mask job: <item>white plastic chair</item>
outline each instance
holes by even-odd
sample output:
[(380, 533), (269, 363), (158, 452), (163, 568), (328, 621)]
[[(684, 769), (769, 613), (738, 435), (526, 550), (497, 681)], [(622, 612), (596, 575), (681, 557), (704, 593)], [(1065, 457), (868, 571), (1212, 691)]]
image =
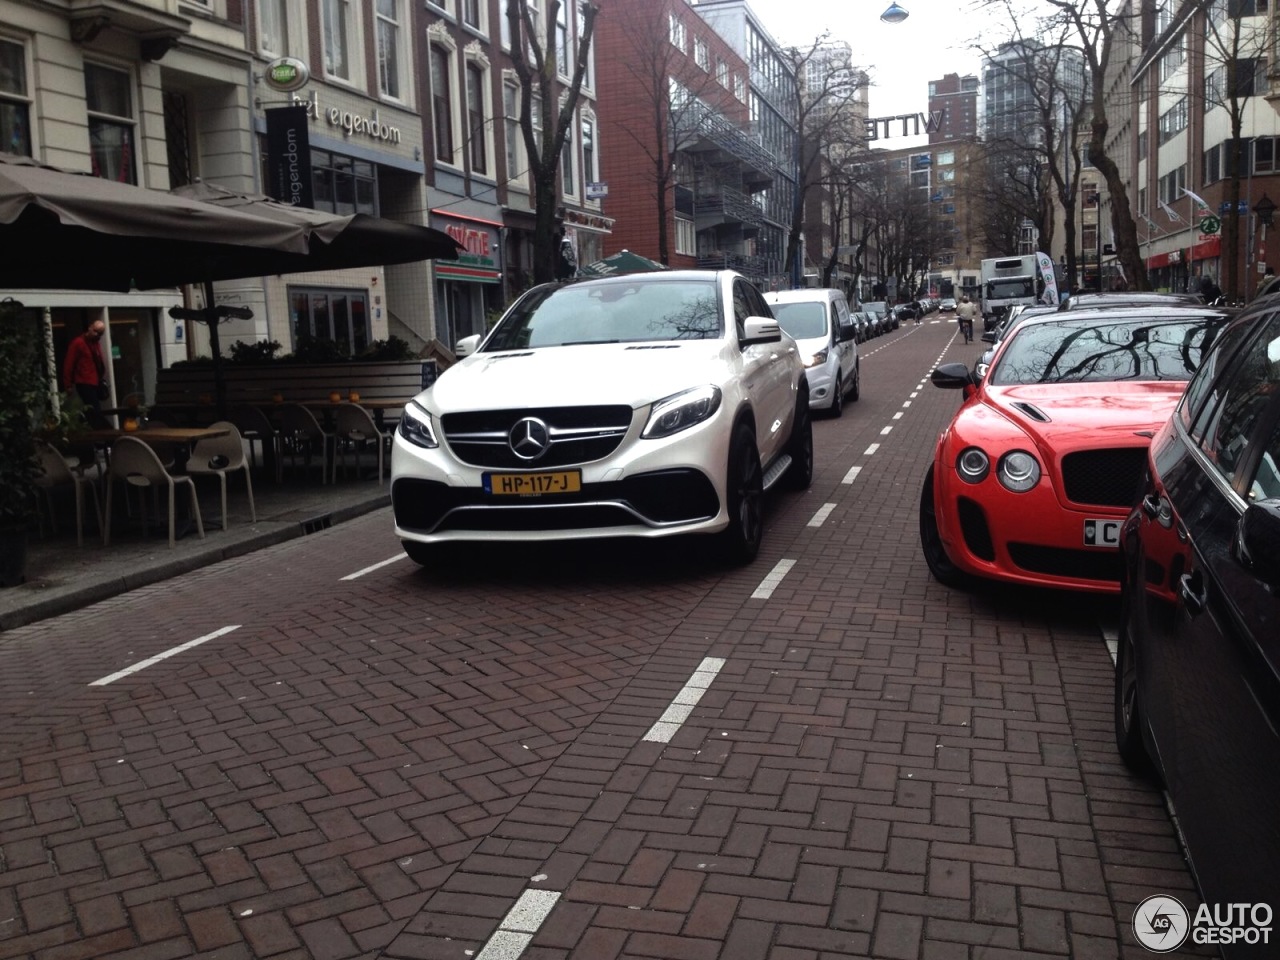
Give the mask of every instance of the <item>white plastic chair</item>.
[(60, 451), (45, 441), (38, 441), (38, 452), (42, 473), (36, 482), (44, 493), (52, 528), (56, 535), (57, 523), (53, 494), (57, 488), (73, 487), (75, 500), (77, 545), (83, 546), (84, 489), (87, 487), (92, 495), (94, 513), (100, 532), (102, 528), (102, 515), (97, 487), (98, 465), (79, 470), (70, 463)]
[(224, 436), (201, 440), (196, 443), (186, 466), (187, 473), (193, 476), (217, 476), (220, 484), (222, 521), (222, 530), (228, 529), (227, 494), (228, 474), (243, 470), (251, 513), (251, 521), (256, 523), (256, 507), (254, 501), (249, 464), (245, 454), (243, 438), (235, 424), (229, 421), (218, 421), (210, 425), (215, 428), (227, 429), (228, 433)]
[[(355, 473), (359, 476), (360, 452), (371, 444), (376, 447), (378, 459), (378, 483), (382, 482), (384, 474), (384, 451), (389, 445), (391, 435), (379, 430), (373, 417), (365, 408), (356, 403), (344, 402), (337, 405), (334, 410), (336, 446), (335, 453), (341, 451), (344, 470), (346, 466), (348, 448), (355, 454)], [(333, 483), (337, 477), (337, 458), (335, 455), (333, 467)]]
[(172, 476), (164, 467), (156, 453), (143, 440), (123, 435), (112, 444), (110, 468), (107, 479), (107, 491), (103, 543), (109, 546), (110, 538), (113, 492), (117, 479), (136, 486), (167, 489), (169, 544), (171, 550), (175, 545), (175, 503), (177, 486), (185, 485), (190, 489), (191, 508), (201, 539), (205, 536), (194, 483), (189, 475)]

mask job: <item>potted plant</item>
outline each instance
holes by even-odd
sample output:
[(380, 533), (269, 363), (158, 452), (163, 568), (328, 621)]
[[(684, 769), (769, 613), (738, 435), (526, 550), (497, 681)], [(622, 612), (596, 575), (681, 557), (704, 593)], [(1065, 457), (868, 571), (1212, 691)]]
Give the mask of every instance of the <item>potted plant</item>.
[(10, 300), (0, 303), (0, 586), (13, 586), (25, 581), (26, 539), (37, 518), (39, 465), (37, 459), (35, 418), (46, 405), (43, 369), (44, 359), (18, 303)]

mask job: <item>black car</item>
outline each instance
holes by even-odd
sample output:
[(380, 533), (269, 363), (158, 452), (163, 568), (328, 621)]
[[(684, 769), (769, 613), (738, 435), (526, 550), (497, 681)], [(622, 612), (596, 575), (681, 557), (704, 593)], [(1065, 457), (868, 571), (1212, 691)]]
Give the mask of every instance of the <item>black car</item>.
[[(1164, 781), (1205, 903), (1280, 903), (1280, 818), (1276, 812), (1280, 785), (1280, 300), (1256, 304), (1225, 327), (1187, 388), (1175, 412), (1150, 442), (1143, 489), (1121, 532), (1122, 583), (1121, 620), (1116, 660), (1115, 725), (1119, 752), (1133, 769), (1153, 771)], [(1226, 947), (1228, 956), (1276, 956), (1274, 934), (1271, 947)]]

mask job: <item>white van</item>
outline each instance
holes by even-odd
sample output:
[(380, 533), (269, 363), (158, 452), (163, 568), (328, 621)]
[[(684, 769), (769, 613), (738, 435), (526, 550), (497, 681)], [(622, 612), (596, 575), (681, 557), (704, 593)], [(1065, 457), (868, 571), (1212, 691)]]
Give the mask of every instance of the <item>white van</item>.
[(795, 340), (805, 363), (811, 410), (829, 411), (833, 417), (841, 416), (845, 399), (857, 401), (860, 395), (860, 369), (855, 326), (845, 295), (838, 290), (826, 288), (806, 288), (786, 291), (765, 292), (764, 297), (783, 330)]

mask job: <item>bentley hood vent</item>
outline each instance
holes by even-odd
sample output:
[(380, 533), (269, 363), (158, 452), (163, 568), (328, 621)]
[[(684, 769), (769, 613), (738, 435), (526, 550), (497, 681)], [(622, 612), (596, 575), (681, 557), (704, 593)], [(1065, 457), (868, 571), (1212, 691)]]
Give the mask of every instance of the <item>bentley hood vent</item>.
[(1050, 422), (1051, 418), (1038, 407), (1028, 402), (1016, 402), (1011, 405), (1034, 420), (1044, 423)]

